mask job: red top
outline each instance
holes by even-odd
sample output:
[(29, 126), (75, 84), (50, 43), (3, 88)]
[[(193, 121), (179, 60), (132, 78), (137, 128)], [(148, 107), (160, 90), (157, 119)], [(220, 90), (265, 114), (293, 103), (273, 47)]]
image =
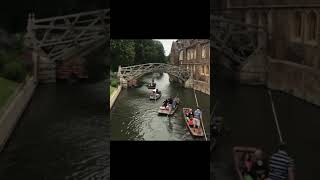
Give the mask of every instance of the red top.
[(188, 120), (188, 125), (191, 126), (189, 125), (193, 125), (193, 120), (191, 119)]

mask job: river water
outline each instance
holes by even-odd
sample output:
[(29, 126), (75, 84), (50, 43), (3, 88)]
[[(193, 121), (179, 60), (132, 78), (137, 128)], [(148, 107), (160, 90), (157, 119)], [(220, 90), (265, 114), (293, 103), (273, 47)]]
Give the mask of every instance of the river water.
[[(279, 141), (279, 137), (276, 128), (270, 100), (268, 94), (268, 90), (262, 87), (230, 85), (228, 86), (221, 86), (213, 99), (213, 104), (218, 103), (216, 109), (216, 116), (223, 116), (228, 132), (219, 139), (217, 149), (213, 151), (211, 159), (213, 175), (212, 176), (214, 180), (232, 180), (239, 179), (236, 175), (234, 169), (232, 153), (232, 147), (237, 146), (252, 146), (262, 148), (269, 156), (274, 150)], [(318, 175), (320, 168), (319, 164), (320, 160), (320, 138), (319, 134), (320, 120), (320, 108), (293, 96), (277, 91), (272, 91), (273, 98), (283, 139), (287, 142), (289, 155), (295, 160), (296, 179), (315, 179)]]
[(109, 179), (109, 123), (108, 116), (106, 112), (107, 106), (107, 87), (104, 81), (96, 83), (79, 83), (75, 84), (61, 83), (50, 85), (42, 85), (38, 86), (30, 103), (16, 127), (4, 150), (0, 154), (0, 180), (19, 180), (23, 179), (44, 180), (54, 180), (75, 179), (80, 180), (99, 179)]
[[(138, 88), (123, 89), (115, 103), (111, 111), (111, 136), (112, 140), (203, 140), (205, 139), (194, 139), (190, 134), (182, 118), (182, 107), (187, 107), (196, 108), (196, 103), (194, 94), (192, 89), (186, 89), (177, 84), (171, 83), (169, 81), (169, 75), (165, 73), (155, 79), (158, 88), (162, 93), (162, 97), (156, 101), (149, 100), (149, 93), (152, 91), (145, 86), (145, 85)], [(164, 100), (170, 96), (173, 97), (178, 96), (182, 101), (176, 112), (172, 117), (162, 116), (158, 116), (158, 110)], [(209, 132), (210, 102), (209, 95), (196, 91), (196, 93), (199, 105), (203, 111), (203, 121), (208, 138), (210, 136)], [(152, 75), (147, 75), (141, 78), (141, 82), (151, 82)]]

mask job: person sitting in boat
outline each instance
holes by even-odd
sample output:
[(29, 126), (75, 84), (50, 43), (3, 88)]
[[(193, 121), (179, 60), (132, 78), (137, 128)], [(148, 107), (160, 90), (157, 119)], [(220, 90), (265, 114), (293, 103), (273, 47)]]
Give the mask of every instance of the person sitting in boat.
[(170, 113), (172, 109), (172, 104), (169, 103), (168, 106), (168, 108), (167, 108)]
[(194, 124), (196, 130), (195, 131), (199, 132), (200, 124), (200, 120), (197, 118), (193, 118)]
[(172, 108), (175, 108), (176, 106), (176, 101), (174, 99), (172, 103)]
[(173, 103), (173, 100), (171, 96), (168, 100), (168, 103), (171, 104)]
[(244, 180), (249, 180), (253, 179), (252, 169), (253, 163), (253, 161), (250, 154), (247, 152), (243, 155), (242, 168), (242, 174), (244, 178)]
[(159, 94), (159, 93), (158, 89), (153, 89), (153, 93), (155, 94)]
[(253, 177), (257, 180), (265, 180), (267, 177), (267, 170), (268, 172), (267, 164), (263, 158), (263, 155), (262, 150), (258, 149), (254, 152), (255, 160), (252, 166)]
[(190, 118), (193, 117), (193, 113), (192, 110), (189, 110), (188, 113), (188, 115), (186, 115)]
[(168, 101), (168, 99), (167, 99), (163, 102), (163, 106), (166, 107), (167, 107)]
[(194, 122), (193, 118), (189, 118), (188, 123), (189, 127), (192, 128), (194, 127), (194, 124), (193, 120)]

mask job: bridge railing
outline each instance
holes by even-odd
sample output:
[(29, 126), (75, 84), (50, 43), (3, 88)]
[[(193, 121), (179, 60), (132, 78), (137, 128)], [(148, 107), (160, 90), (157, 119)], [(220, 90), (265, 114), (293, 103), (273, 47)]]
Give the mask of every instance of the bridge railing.
[(144, 74), (152, 72), (167, 72), (181, 79), (185, 80), (189, 78), (190, 76), (190, 72), (186, 69), (182, 67), (168, 64), (162, 63), (145, 63), (147, 64), (142, 64), (129, 66), (123, 67), (119, 67), (118, 73), (118, 77), (119, 76), (126, 79), (136, 79), (140, 77)]
[[(218, 51), (222, 53), (232, 61), (231, 66), (243, 66), (247, 62), (247, 58), (251, 55), (257, 52), (261, 47), (261, 37), (267, 37), (267, 29), (265, 26), (261, 26), (233, 20), (226, 18), (222, 15), (211, 15), (210, 19), (211, 21), (211, 44), (210, 42), (211, 47)], [(228, 66), (230, 67), (230, 62)]]
[(48, 57), (53, 61), (58, 59), (65, 58), (75, 53), (78, 53), (79, 47), (87, 47), (93, 44), (98, 46), (107, 42), (109, 38), (110, 20), (110, 9), (103, 9), (99, 10), (68, 15), (41, 19), (36, 19), (34, 14), (29, 14), (28, 25), (27, 29), (28, 31), (26, 37), (26, 45), (33, 48), (37, 49), (41, 49), (48, 54)]

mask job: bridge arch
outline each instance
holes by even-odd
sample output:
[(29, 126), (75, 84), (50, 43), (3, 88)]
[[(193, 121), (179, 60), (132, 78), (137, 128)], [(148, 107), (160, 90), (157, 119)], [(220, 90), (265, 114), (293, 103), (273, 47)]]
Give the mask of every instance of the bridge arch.
[(85, 60), (82, 57), (92, 52), (96, 49), (109, 43), (110, 19), (110, 9), (103, 9), (94, 11), (47, 18), (37, 19), (33, 13), (29, 14), (28, 21), (27, 32), (25, 36), (25, 45), (31, 49), (33, 53), (33, 61), (35, 65), (34, 72), (35, 79), (44, 82), (55, 82), (56, 78), (56, 61), (64, 62), (76, 59), (81, 63)]
[(167, 73), (172, 76), (176, 78), (181, 83), (185, 86), (188, 86), (189, 83), (192, 75), (188, 70), (182, 67), (177, 66), (169, 64), (161, 63), (145, 63), (147, 64), (142, 64), (130, 66), (123, 67), (119, 66), (118, 71), (118, 76), (122, 85), (125, 87), (128, 87), (128, 82), (135, 80), (145, 75), (145, 74), (158, 72), (159, 73)]

